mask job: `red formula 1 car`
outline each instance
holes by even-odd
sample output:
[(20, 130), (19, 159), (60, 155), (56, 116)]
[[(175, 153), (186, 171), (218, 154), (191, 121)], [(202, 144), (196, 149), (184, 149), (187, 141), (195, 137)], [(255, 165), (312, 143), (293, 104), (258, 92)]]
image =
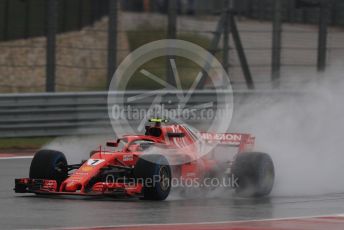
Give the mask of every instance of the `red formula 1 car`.
[[(41, 150), (36, 153), (31, 163), (29, 178), (15, 179), (15, 193), (23, 193), (77, 195), (126, 196), (134, 196), (151, 200), (163, 200), (167, 198), (170, 192), (173, 179), (180, 182), (187, 181), (196, 181), (198, 186), (211, 181), (206, 179), (221, 178), (236, 178), (234, 189), (237, 194), (247, 196), (265, 196), (269, 194), (273, 186), (274, 176), (274, 167), (270, 156), (264, 153), (252, 152), (255, 139), (250, 134), (228, 133), (224, 134), (208, 133), (196, 133), (185, 125), (176, 124), (170, 125), (164, 125), (165, 121), (161, 119), (151, 119), (155, 124), (146, 127), (146, 135), (126, 135), (114, 142), (107, 142), (107, 146), (112, 150), (99, 150), (91, 152), (90, 158), (80, 164), (69, 165), (63, 153), (52, 150)], [(216, 146), (208, 154), (199, 156), (201, 145)], [(230, 147), (235, 147), (235, 152), (230, 153)]]

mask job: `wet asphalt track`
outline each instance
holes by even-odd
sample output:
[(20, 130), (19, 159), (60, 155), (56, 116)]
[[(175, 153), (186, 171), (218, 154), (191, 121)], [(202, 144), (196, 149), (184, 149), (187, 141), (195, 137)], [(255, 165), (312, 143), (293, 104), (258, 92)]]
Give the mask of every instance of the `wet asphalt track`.
[(38, 197), (34, 195), (19, 195), (13, 193), (14, 178), (27, 176), (31, 159), (12, 159), (8, 160), (0, 160), (0, 229), (33, 229), (42, 228), (98, 226), (163, 223), (186, 223), (262, 219), (308, 216), (328, 215), (344, 213), (344, 194), (321, 196), (289, 198), (285, 197), (273, 197), (269, 199), (252, 200), (229, 197), (224, 199), (212, 199), (182, 200), (174, 199), (161, 202), (154, 202), (135, 200), (123, 200), (59, 197)]

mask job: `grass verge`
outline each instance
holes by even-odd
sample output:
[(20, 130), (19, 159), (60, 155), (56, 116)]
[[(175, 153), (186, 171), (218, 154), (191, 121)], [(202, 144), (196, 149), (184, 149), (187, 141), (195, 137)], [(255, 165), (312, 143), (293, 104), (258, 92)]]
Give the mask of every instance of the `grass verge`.
[(54, 137), (29, 137), (25, 138), (1, 138), (0, 141), (0, 150), (13, 149), (18, 149), (22, 150), (29, 149), (38, 149), (40, 148), (54, 139)]
[[(140, 70), (144, 69), (153, 74), (162, 80), (166, 82), (166, 66), (170, 66), (166, 57), (158, 57), (146, 63), (139, 68), (133, 75), (130, 79), (127, 84), (122, 85), (119, 87), (123, 89), (140, 90), (150, 90), (161, 89), (163, 86), (152, 80), (143, 75)], [(148, 43), (154, 41), (162, 39), (166, 39), (166, 31), (162, 29), (155, 28), (149, 25), (140, 25), (140, 31), (149, 31), (149, 33), (139, 33), (139, 31), (127, 31), (127, 35), (129, 43), (130, 49), (132, 51), (143, 45)], [(202, 69), (202, 67), (197, 65), (196, 63), (191, 60), (181, 57), (175, 57), (176, 66), (181, 80), (181, 85), (183, 89), (189, 89), (198, 74)], [(182, 33), (178, 35), (177, 39), (188, 41), (196, 44), (204, 48), (204, 49), (208, 49), (210, 45), (210, 39), (204, 36), (198, 34), (190, 33)]]

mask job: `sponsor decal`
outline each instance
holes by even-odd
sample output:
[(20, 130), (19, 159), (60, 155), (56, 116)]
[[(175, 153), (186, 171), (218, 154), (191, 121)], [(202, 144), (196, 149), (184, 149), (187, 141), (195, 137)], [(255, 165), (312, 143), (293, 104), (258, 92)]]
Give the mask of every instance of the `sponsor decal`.
[(196, 173), (194, 172), (188, 172), (187, 174), (186, 172), (186, 177), (195, 177), (196, 175)]
[(93, 168), (93, 166), (82, 166), (81, 169), (83, 172), (88, 172), (92, 170)]
[(217, 142), (229, 144), (238, 145), (242, 140), (243, 135), (242, 134), (228, 133), (201, 133), (201, 138), (209, 142)]
[(133, 155), (129, 154), (131, 155), (123, 155), (123, 161), (132, 161), (133, 159)]

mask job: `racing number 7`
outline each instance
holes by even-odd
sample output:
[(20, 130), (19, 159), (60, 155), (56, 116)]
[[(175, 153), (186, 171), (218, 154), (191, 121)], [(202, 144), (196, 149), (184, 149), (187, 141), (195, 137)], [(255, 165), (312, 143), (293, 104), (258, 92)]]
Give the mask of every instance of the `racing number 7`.
[(97, 159), (89, 159), (87, 163), (87, 165), (94, 166), (99, 164), (100, 163), (104, 161), (105, 160)]

